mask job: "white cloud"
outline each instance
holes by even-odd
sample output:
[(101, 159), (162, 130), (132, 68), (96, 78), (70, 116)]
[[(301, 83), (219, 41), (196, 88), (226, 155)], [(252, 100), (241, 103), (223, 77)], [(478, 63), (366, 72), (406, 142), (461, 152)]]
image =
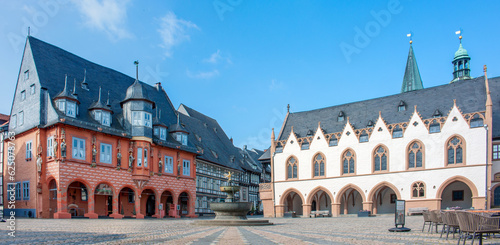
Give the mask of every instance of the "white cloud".
[(219, 71), (215, 69), (215, 70), (207, 72), (200, 72), (192, 73), (191, 71), (187, 70), (186, 73), (189, 78), (204, 79), (208, 79), (213, 77), (219, 75)]
[(201, 60), (204, 61), (202, 62), (216, 64), (220, 61), (223, 60), (227, 62), (228, 64), (232, 64), (231, 58), (222, 56), (220, 50), (217, 50), (216, 52), (212, 54), (209, 58)]
[(270, 85), (269, 84), (269, 89), (270, 91), (283, 89), (284, 87), (284, 83), (282, 82), (277, 81), (276, 79), (272, 79)]
[(130, 0), (73, 0), (73, 2), (81, 13), (86, 25), (90, 27), (104, 32), (113, 40), (132, 37), (132, 34), (125, 28), (125, 24), (127, 17), (127, 5)]
[(172, 50), (171, 52), (172, 47), (181, 43), (185, 41), (189, 41), (190, 39), (188, 32), (189, 29), (195, 29), (199, 30), (199, 27), (195, 24), (189, 21), (184, 20), (179, 18), (172, 12), (168, 12), (161, 20), (159, 32), (161, 36), (162, 40), (162, 44), (160, 46), (166, 50), (166, 54), (169, 58), (172, 54)]

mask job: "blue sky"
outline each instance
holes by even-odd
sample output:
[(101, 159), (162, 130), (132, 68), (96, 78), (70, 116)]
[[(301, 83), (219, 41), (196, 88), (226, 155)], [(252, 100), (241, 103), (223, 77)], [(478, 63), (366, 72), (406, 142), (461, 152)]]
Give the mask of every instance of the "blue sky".
[(473, 77), (482, 76), (482, 65), (488, 65), (488, 77), (500, 76), (498, 19), (499, 1), (412, 1), (408, 0), (358, 1), (262, 1), (237, 0), (177, 1), (62, 0), (27, 1), (2, 1), (0, 11), (0, 69), (2, 92), (0, 99), (0, 113), (9, 114), (27, 32), (27, 26), (31, 26), (31, 35), (89, 60), (135, 77), (134, 59), (140, 61), (139, 79), (150, 84), (160, 81), (175, 106), (182, 103), (216, 119), (229, 137), (233, 137), (235, 144), (264, 149), (269, 145), (271, 128), (280, 129), (289, 103), (292, 113), (400, 93), (409, 46), (407, 33), (413, 32), (413, 45), (424, 86), (429, 87), (445, 84), (452, 80), (452, 58), (460, 43), (455, 31), (463, 29), (463, 44), (471, 57), (471, 72)]

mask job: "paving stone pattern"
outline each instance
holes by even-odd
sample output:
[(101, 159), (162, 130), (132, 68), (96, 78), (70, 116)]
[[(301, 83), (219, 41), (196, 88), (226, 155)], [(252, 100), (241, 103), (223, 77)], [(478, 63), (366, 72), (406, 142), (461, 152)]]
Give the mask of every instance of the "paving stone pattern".
[[(406, 227), (412, 228), (412, 232), (398, 233), (388, 232), (388, 229), (394, 227), (394, 218), (391, 214), (382, 216), (362, 218), (351, 216), (328, 218), (273, 218), (269, 220), (276, 225), (271, 226), (251, 227), (217, 227), (197, 226), (192, 224), (195, 219), (146, 219), (142, 220), (128, 219), (121, 220), (105, 219), (92, 220), (84, 219), (59, 220), (49, 219), (17, 219), (16, 238), (8, 237), (7, 223), (0, 223), (0, 244), (204, 244), (208, 245), (217, 244), (260, 244), (264, 245), (273, 244), (432, 244), (457, 244), (457, 238), (447, 240), (439, 238), (440, 234), (424, 232), (421, 231), (423, 222), (422, 216), (411, 216), (406, 218)], [(500, 244), (500, 238), (484, 239), (483, 244)]]

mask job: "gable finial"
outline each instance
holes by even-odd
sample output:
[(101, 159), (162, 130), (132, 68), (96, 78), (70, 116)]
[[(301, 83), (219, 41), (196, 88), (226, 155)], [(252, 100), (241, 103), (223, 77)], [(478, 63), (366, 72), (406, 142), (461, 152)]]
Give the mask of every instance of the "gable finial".
[(108, 89), (108, 93), (107, 104), (105, 105), (110, 106), (110, 93)]
[(138, 68), (139, 62), (137, 59), (135, 62), (134, 60), (134, 65), (136, 65), (136, 79), (138, 82)]
[(75, 96), (77, 96), (76, 89), (76, 78), (74, 78), (74, 84), (73, 93), (71, 93)]
[(287, 113), (291, 112), (290, 111), (290, 104), (288, 104), (287, 107)]
[(101, 86), (99, 86), (99, 95), (98, 100), (100, 103), (101, 99)]

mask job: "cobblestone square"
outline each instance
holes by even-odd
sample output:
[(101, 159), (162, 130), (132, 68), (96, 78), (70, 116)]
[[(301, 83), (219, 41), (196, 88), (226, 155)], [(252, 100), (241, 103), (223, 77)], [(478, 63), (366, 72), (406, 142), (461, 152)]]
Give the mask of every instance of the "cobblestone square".
[[(7, 223), (0, 223), (1, 238), (0, 244), (457, 244), (457, 238), (453, 239), (450, 234), (449, 240), (439, 238), (440, 234), (421, 232), (423, 221), (422, 216), (410, 216), (406, 218), (406, 227), (413, 229), (409, 232), (403, 233), (392, 233), (387, 230), (394, 227), (394, 217), (389, 214), (375, 217), (361, 218), (354, 216), (327, 218), (273, 218), (269, 220), (276, 225), (257, 227), (209, 227), (192, 225), (196, 219), (146, 219), (142, 220), (128, 219), (121, 220), (107, 219), (90, 220), (86, 219), (71, 219), (67, 220), (45, 219), (17, 219), (16, 224), (16, 238), (8, 236)], [(485, 239), (484, 244), (500, 244), (500, 239)]]

